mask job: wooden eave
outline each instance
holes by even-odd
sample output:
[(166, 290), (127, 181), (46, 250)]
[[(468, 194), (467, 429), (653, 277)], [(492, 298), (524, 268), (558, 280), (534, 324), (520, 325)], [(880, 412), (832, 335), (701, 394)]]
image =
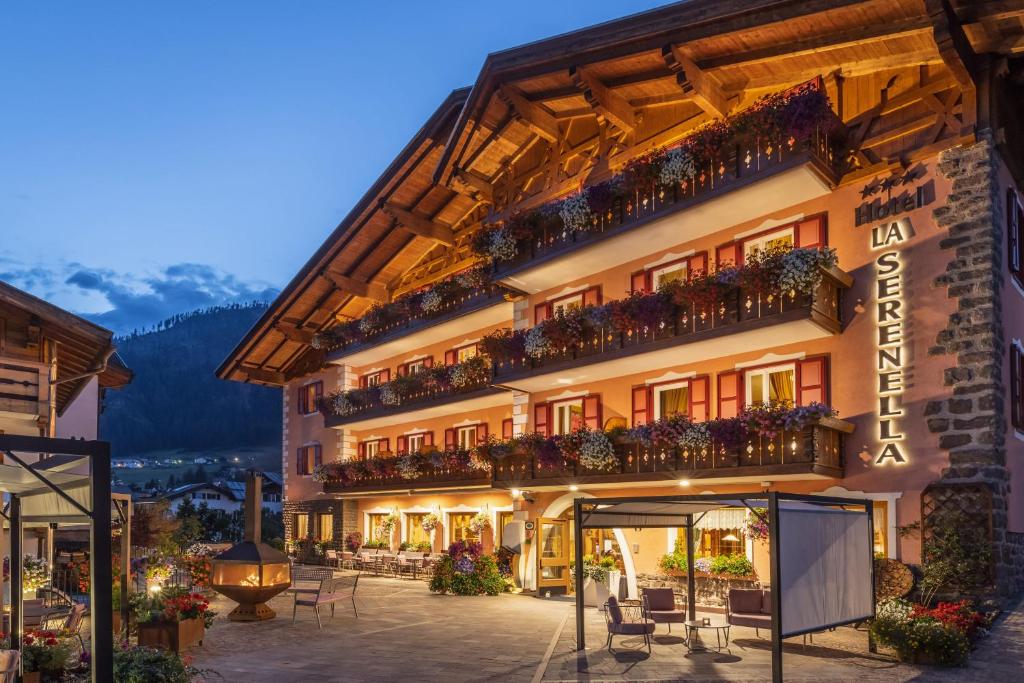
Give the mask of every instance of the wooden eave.
[[(334, 324), (341, 319), (358, 315), (374, 302), (377, 293), (388, 288), (413, 266), (434, 246), (434, 241), (403, 228), (395, 218), (382, 210), (382, 202), (390, 202), (423, 218), (453, 229), (476, 204), (445, 188), (436, 187), (430, 177), (441, 155), (441, 147), (469, 89), (453, 91), (361, 198), (224, 361), (215, 372), (222, 379), (280, 385), (287, 381), (289, 372), (310, 352), (309, 335)], [(338, 282), (354, 284), (347, 289), (338, 286)]]

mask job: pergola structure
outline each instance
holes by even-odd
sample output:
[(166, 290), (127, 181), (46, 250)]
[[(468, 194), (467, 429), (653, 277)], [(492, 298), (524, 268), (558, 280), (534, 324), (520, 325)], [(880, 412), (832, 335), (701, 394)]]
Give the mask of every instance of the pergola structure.
[[(6, 518), (11, 531), (10, 564), (10, 625), (11, 647), (20, 649), (23, 634), (22, 585), (23, 558), (22, 536), (25, 526), (44, 524), (52, 528), (88, 526), (90, 539), (91, 681), (113, 681), (112, 584), (111, 539), (112, 506), (116, 508), (124, 526), (122, 534), (121, 580), (122, 592), (127, 588), (127, 580), (129, 507), (124, 500), (111, 498), (111, 468), (109, 444), (105, 442), (12, 435), (0, 435), (0, 492), (8, 496)], [(127, 607), (127, 599), (122, 599), (122, 611)]]
[[(577, 563), (583, 556), (583, 532), (587, 529), (643, 528), (686, 528), (688, 620), (696, 619), (693, 528), (707, 512), (727, 507), (745, 507), (767, 520), (769, 528), (769, 552), (771, 572), (772, 680), (782, 682), (782, 639), (874, 618), (873, 508), (871, 500), (771, 492), (765, 493), (584, 499), (574, 500), (574, 540)], [(584, 592), (584, 571), (575, 572), (577, 649), (585, 650)]]

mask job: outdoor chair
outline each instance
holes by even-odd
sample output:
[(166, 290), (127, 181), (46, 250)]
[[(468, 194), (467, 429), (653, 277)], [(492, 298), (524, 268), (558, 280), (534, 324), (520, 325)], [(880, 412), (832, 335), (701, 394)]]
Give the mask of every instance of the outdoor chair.
[(608, 632), (607, 649), (612, 654), (616, 654), (612, 648), (613, 636), (635, 636), (639, 635), (643, 637), (649, 653), (651, 652), (651, 637), (654, 632), (656, 624), (652, 619), (642, 618), (638, 621), (625, 621), (622, 609), (616, 597), (611, 595), (603, 608)]
[(68, 609), (54, 610), (47, 613), (40, 622), (40, 629), (55, 632), (59, 637), (68, 638), (77, 638), (82, 652), (86, 651), (82, 633), (81, 634), (86, 608), (85, 604), (76, 602)]
[(0, 650), (0, 683), (15, 683), (17, 677), (19, 672), (21, 654), (19, 650)]
[(399, 577), (408, 574), (412, 577), (416, 578), (420, 569), (423, 567), (424, 555), (422, 552), (411, 552), (403, 551), (393, 564), (394, 573)]
[(325, 558), (325, 564), (332, 567), (341, 568), (339, 554), (337, 550), (327, 549), (324, 554)]
[[(760, 637), (759, 633), (760, 629), (771, 630), (772, 621), (771, 612), (771, 594), (770, 590), (754, 589), (730, 589), (727, 598), (726, 610), (727, 614), (726, 619), (730, 625), (742, 626), (754, 628), (756, 637)], [(813, 634), (804, 634), (802, 641), (805, 647), (809, 636), (813, 644)]]
[(293, 608), (293, 624), (295, 623), (298, 606), (308, 606), (313, 608), (317, 619), (318, 627), (322, 629), (319, 608), (330, 604), (332, 619), (334, 615), (336, 603), (343, 600), (350, 600), (355, 618), (359, 618), (355, 600), (355, 594), (360, 574), (342, 576), (337, 578), (326, 578), (321, 581), (319, 586), (316, 590), (308, 589), (296, 590)]
[(667, 623), (671, 634), (671, 623), (683, 623), (687, 620), (685, 610), (676, 608), (674, 592), (672, 588), (644, 588), (642, 594), (644, 616), (657, 623)]

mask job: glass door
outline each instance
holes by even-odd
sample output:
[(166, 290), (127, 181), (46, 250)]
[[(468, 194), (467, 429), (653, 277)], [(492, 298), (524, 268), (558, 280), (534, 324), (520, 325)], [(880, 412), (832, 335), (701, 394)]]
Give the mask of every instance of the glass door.
[(539, 534), (538, 573), (538, 591), (553, 588), (558, 588), (568, 592), (570, 585), (569, 558), (569, 521), (562, 519), (540, 518), (538, 522)]

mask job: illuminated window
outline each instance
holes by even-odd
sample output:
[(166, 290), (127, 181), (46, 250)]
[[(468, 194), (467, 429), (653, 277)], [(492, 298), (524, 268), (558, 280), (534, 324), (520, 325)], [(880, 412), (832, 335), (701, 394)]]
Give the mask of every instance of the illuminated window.
[(746, 392), (746, 404), (751, 405), (767, 403), (783, 403), (791, 405), (795, 402), (795, 367), (792, 363), (787, 365), (752, 369), (745, 372)]
[(744, 256), (748, 257), (759, 251), (768, 251), (780, 247), (792, 247), (794, 244), (794, 229), (791, 227), (763, 235), (744, 241)]
[(372, 387), (379, 386), (382, 382), (382, 372), (375, 372), (363, 376), (363, 385), (366, 387)]
[(659, 289), (662, 285), (678, 281), (683, 281), (687, 279), (687, 261), (680, 261), (656, 268), (651, 270), (651, 283), (654, 290)]
[(323, 384), (320, 380), (306, 385), (299, 388), (297, 407), (299, 414), (306, 415), (312, 414), (316, 412), (319, 399), (322, 397), (323, 389)]
[(449, 513), (448, 518), (448, 524), (450, 540), (453, 542), (460, 540), (465, 541), (480, 541), (479, 534), (473, 532), (469, 525), (476, 513), (471, 512), (469, 513)]
[(294, 515), (294, 539), (306, 539), (310, 534), (309, 525), (310, 519), (308, 514), (302, 513)]
[(470, 425), (472, 426), (459, 427), (457, 430), (457, 440), (458, 448), (462, 450), (468, 450), (472, 448), (476, 445), (477, 425)]
[(363, 443), (363, 449), (364, 457), (369, 458), (376, 457), (380, 452), (380, 440), (371, 440)]
[(873, 540), (874, 552), (883, 556), (888, 556), (888, 501), (873, 501)]
[(389, 541), (390, 539), (386, 538), (382, 529), (384, 520), (387, 515), (386, 513), (367, 513), (367, 519), (368, 537), (372, 540), (380, 540)]
[(503, 543), (503, 535), (505, 526), (513, 521), (513, 511), (500, 511), (498, 514), (496, 536), (497, 534), (497, 546), (500, 547)]
[(460, 347), (455, 350), (456, 354), (456, 359), (458, 363), (464, 362), (478, 355), (478, 348), (477, 344), (471, 344), (466, 346)]
[(559, 435), (567, 434), (582, 427), (584, 423), (583, 408), (583, 398), (574, 400), (556, 403), (552, 404), (551, 408), (553, 424), (552, 427), (552, 434)]
[(422, 433), (414, 434), (406, 436), (406, 448), (409, 453), (414, 453), (422, 451), (424, 447), (426, 438), (426, 432)]
[(321, 463), (322, 453), (320, 444), (312, 444), (304, 446), (298, 448), (296, 454), (297, 459), (296, 466), (296, 473), (299, 475), (308, 475), (312, 474), (316, 466)]
[(556, 316), (561, 315), (565, 315), (573, 311), (583, 307), (583, 292), (578, 294), (562, 298), (552, 302), (551, 307), (552, 315)]
[(655, 419), (664, 418), (679, 414), (689, 415), (689, 381), (675, 383), (657, 386), (653, 387)]
[(418, 359), (420, 360), (411, 361), (406, 364), (406, 372), (408, 375), (412, 375), (422, 371), (428, 367), (427, 363), (427, 359)]
[(427, 515), (423, 513), (409, 513), (405, 515), (406, 524), (405, 531), (405, 541), (411, 543), (430, 543), (430, 534), (423, 529), (422, 524), (423, 520)]
[(333, 514), (329, 513), (323, 513), (318, 515), (317, 526), (318, 535), (317, 540), (324, 542), (329, 542), (333, 540)]

